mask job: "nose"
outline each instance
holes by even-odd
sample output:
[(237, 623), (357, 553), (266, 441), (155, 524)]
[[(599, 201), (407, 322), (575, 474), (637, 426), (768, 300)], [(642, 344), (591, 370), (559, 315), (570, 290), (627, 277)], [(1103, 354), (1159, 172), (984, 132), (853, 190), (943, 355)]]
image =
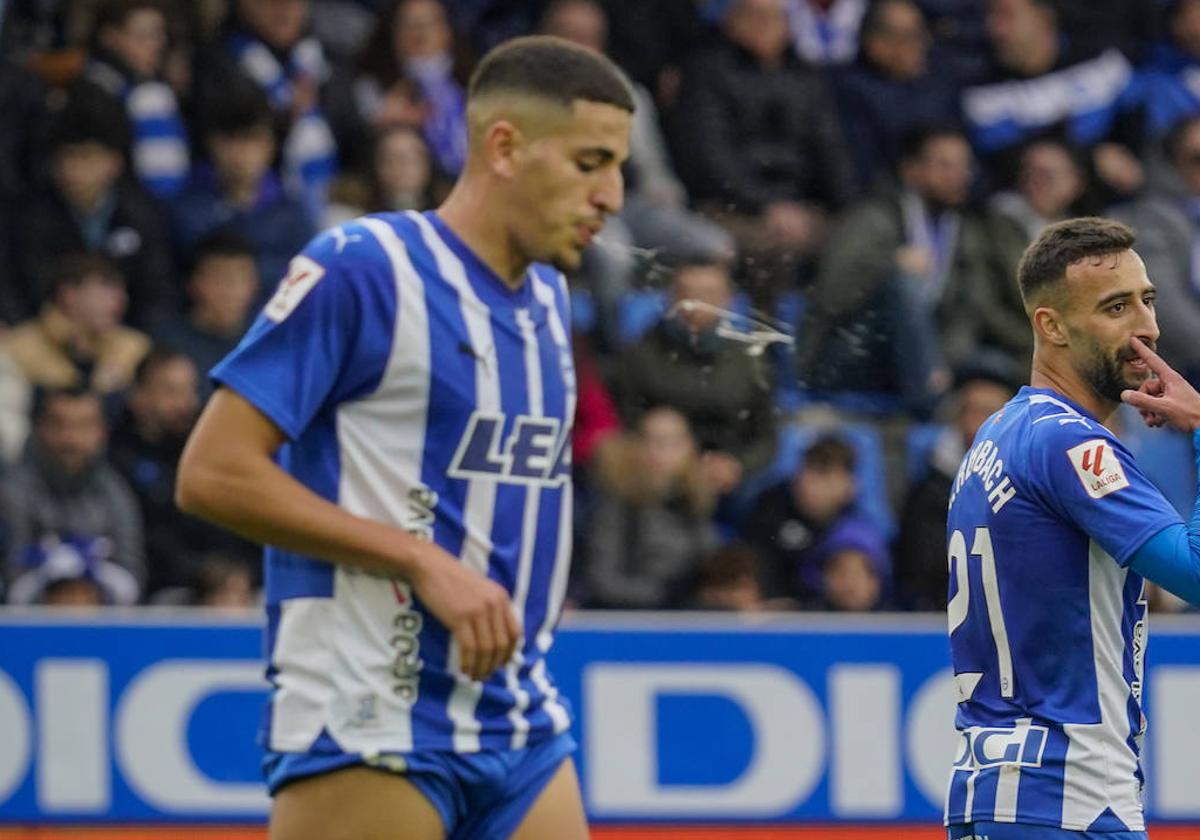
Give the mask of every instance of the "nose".
[(1139, 316), (1134, 331), (1134, 336), (1151, 344), (1156, 343), (1160, 335), (1155, 309), (1144, 301), (1140, 301), (1136, 304), (1139, 308)]
[(624, 183), (623, 174), (619, 167), (613, 166), (605, 171), (592, 194), (592, 203), (606, 214), (618, 213), (623, 208)]

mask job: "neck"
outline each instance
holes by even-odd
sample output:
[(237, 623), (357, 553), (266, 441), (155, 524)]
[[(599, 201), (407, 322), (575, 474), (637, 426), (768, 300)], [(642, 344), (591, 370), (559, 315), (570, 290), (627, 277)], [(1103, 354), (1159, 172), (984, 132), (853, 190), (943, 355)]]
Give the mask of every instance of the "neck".
[(1118, 404), (1100, 395), (1089, 385), (1070, 367), (1062, 367), (1049, 363), (1035, 354), (1030, 381), (1032, 387), (1054, 390), (1071, 400), (1107, 426), (1118, 408)]
[(191, 316), (191, 320), (194, 326), (205, 333), (226, 337), (231, 337), (240, 332), (244, 322), (231, 323), (221, 316), (199, 310), (194, 310)]
[(522, 286), (530, 260), (518, 251), (505, 225), (505, 213), (483, 183), (471, 183), (469, 176), (463, 176), (455, 186), (445, 201), (436, 211), (441, 220), (494, 272), (511, 288), (518, 289)]

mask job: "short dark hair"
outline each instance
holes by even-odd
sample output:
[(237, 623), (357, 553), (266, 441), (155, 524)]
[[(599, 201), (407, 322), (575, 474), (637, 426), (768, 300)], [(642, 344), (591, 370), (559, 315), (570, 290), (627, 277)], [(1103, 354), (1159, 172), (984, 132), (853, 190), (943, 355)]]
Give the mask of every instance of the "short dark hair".
[(125, 286), (126, 279), (115, 263), (103, 255), (90, 253), (77, 253), (63, 256), (56, 262), (54, 271), (51, 276), (50, 291), (52, 295), (57, 294), (64, 287), (80, 285), (87, 277), (98, 275), (110, 283)]
[(803, 469), (811, 468), (823, 471), (834, 469), (841, 469), (851, 473), (855, 470), (857, 463), (857, 453), (853, 446), (837, 434), (822, 434), (806, 450), (803, 461)]
[(137, 365), (133, 381), (135, 386), (143, 386), (150, 377), (160, 368), (172, 362), (179, 360), (184, 360), (192, 363), (191, 358), (180, 350), (164, 346), (155, 346), (147, 353)]
[(958, 123), (945, 121), (920, 124), (908, 130), (901, 136), (898, 151), (898, 161), (903, 162), (912, 161), (920, 157), (926, 152), (929, 145), (936, 140), (951, 138), (966, 141), (966, 135), (962, 127)]
[(868, 37), (879, 34), (885, 30), (885, 13), (889, 6), (902, 5), (911, 7), (917, 10), (924, 21), (925, 14), (913, 0), (872, 0), (864, 13), (860, 24), (859, 37), (860, 42)]
[(236, 73), (229, 72), (216, 75), (223, 76), (226, 84), (209, 86), (202, 95), (198, 107), (202, 135), (234, 136), (245, 134), (257, 129), (264, 128), (274, 131), (276, 127), (275, 117), (266, 94), (252, 81)]
[(103, 398), (96, 392), (81, 386), (45, 386), (35, 388), (32, 399), (31, 416), (35, 424), (43, 420), (53, 402), (61, 400), (71, 400), (88, 399), (96, 402), (103, 417), (104, 413)]
[(60, 107), (50, 114), (45, 136), (45, 146), (50, 153), (55, 153), (64, 146), (94, 143), (103, 146), (124, 156), (130, 145), (132, 135), (127, 116), (120, 103), (90, 81), (80, 80), (68, 89)]
[(166, 17), (166, 10), (163, 0), (105, 0), (98, 6), (92, 28), (91, 43), (94, 48), (97, 44), (100, 31), (109, 26), (122, 27), (134, 13), (145, 10), (156, 11)]
[(544, 35), (534, 35), (515, 38), (503, 43), (485, 55), (471, 76), (468, 89), (468, 101), (497, 91), (527, 94), (550, 100), (569, 108), (575, 99), (612, 105), (632, 113), (635, 108), (631, 86), (624, 74), (612, 61), (600, 54), (559, 37)]
[(212, 258), (239, 257), (254, 259), (255, 253), (250, 241), (236, 230), (222, 226), (204, 236), (193, 248), (190, 255), (189, 274), (193, 274), (205, 261)]
[(1036, 294), (1064, 280), (1068, 266), (1079, 260), (1090, 257), (1099, 257), (1119, 253), (1132, 247), (1136, 239), (1134, 231), (1123, 223), (1103, 217), (1080, 217), (1061, 221), (1046, 227), (1024, 252), (1019, 263), (1017, 272), (1021, 295), (1027, 306)]

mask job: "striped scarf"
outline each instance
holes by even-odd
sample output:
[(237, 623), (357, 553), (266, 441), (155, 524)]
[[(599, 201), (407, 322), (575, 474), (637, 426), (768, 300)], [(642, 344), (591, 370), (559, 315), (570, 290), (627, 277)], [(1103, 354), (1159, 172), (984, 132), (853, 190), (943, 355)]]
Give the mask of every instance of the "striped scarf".
[[(226, 48), (241, 70), (263, 89), (275, 111), (291, 111), (295, 81), (307, 78), (319, 85), (327, 79), (329, 71), (321, 46), (315, 38), (307, 37), (300, 40), (289, 50), (283, 61), (262, 41), (244, 32), (234, 32), (226, 40)], [(283, 177), (288, 190), (301, 198), (315, 219), (325, 207), (328, 183), (337, 172), (337, 150), (333, 133), (318, 102), (314, 103), (293, 121), (283, 145)]]
[(143, 185), (157, 197), (168, 198), (178, 193), (185, 184), (190, 165), (190, 154), (186, 127), (181, 116), (175, 93), (169, 85), (157, 79), (136, 79), (120, 67), (119, 63), (99, 53), (90, 61), (85, 70), (86, 78), (123, 103), (132, 128), (133, 138), (131, 147), (133, 168)]

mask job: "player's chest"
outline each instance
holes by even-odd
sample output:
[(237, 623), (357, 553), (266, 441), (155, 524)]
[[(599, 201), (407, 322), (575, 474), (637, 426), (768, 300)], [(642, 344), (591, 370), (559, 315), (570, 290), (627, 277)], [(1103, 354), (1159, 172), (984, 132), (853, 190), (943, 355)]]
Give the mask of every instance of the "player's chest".
[(450, 422), (479, 413), (516, 417), (547, 418), (564, 424), (573, 408), (576, 384), (571, 348), (563, 335), (553, 329), (544, 309), (496, 311), (470, 320), (432, 318), (430, 324), (429, 410), (432, 418)]

